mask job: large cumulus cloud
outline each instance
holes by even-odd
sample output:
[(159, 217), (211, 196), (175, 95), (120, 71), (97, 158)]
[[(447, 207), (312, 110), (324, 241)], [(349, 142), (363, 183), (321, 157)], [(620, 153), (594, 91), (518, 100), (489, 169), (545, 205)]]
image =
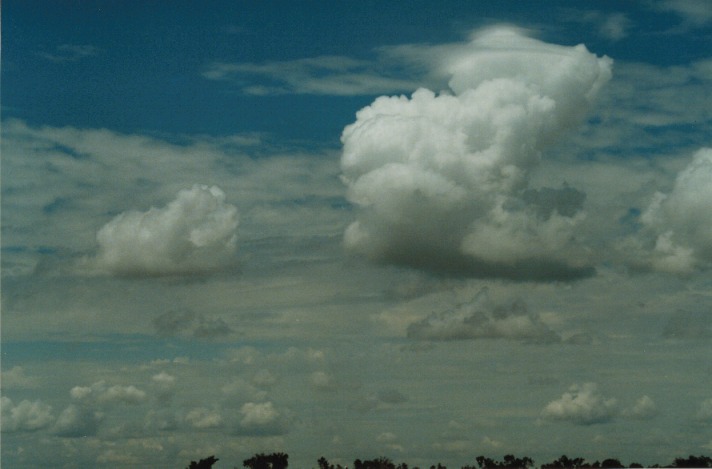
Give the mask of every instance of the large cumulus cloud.
[(97, 256), (88, 263), (97, 270), (121, 275), (170, 275), (203, 272), (224, 268), (233, 262), (237, 241), (238, 212), (236, 207), (226, 202), (226, 196), (220, 188), (196, 184), (190, 189), (180, 191), (175, 199), (162, 208), (152, 208), (145, 212), (130, 211), (120, 214), (101, 228), (97, 234), (99, 249)]
[(542, 279), (577, 277), (591, 272), (587, 253), (575, 236), (583, 216), (583, 194), (569, 187), (535, 189), (528, 186), (530, 171), (538, 165), (543, 150), (582, 118), (598, 91), (611, 77), (611, 60), (590, 54), (584, 46), (566, 47), (548, 44), (525, 36), (514, 30), (498, 28), (475, 36), (471, 43), (443, 49), (438, 59), (430, 58), (436, 74), (449, 76), (449, 90), (438, 94), (422, 87), (410, 96), (380, 97), (357, 113), (356, 122), (346, 127), (343, 133), (342, 177), (348, 188), (348, 199), (361, 209), (357, 220), (345, 231), (345, 244), (349, 249), (377, 261), (419, 267), (427, 270), (464, 273), (468, 275)]
[(712, 148), (702, 148), (694, 154), (691, 162), (677, 175), (672, 189), (669, 193), (659, 192), (655, 193), (649, 205), (640, 218), (642, 228), (635, 238), (625, 243), (626, 247), (637, 256), (633, 263), (654, 270), (687, 274), (697, 269), (710, 267), (712, 261)]

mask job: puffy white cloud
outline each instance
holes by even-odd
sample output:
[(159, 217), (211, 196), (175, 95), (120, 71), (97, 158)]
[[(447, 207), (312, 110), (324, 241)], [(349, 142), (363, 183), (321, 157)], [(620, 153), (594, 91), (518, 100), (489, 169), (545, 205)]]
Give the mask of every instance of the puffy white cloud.
[(38, 378), (26, 375), (22, 366), (15, 366), (9, 370), (0, 372), (0, 382), (2, 389), (19, 388), (36, 388), (39, 384), (39, 380)]
[(706, 268), (712, 265), (712, 181), (712, 148), (702, 148), (695, 153), (689, 165), (679, 172), (670, 193), (656, 192), (650, 204), (640, 217), (642, 228), (635, 238), (624, 243), (625, 248), (633, 247), (632, 252), (638, 257), (630, 261), (635, 265), (667, 272), (686, 274), (700, 268)]
[(225, 193), (217, 187), (196, 184), (190, 189), (180, 191), (175, 199), (164, 208), (152, 208), (146, 212), (130, 211), (120, 214), (101, 228), (96, 235), (100, 250), (90, 264), (99, 270), (122, 275), (162, 275), (185, 274), (209, 271), (225, 267), (233, 263), (237, 240), (238, 212), (236, 207), (227, 203)]
[(407, 330), (408, 337), (417, 339), (436, 340), (454, 340), (496, 338), (542, 342), (560, 342), (560, 337), (545, 324), (537, 315), (529, 313), (525, 304), (519, 300), (506, 307), (493, 305), (488, 296), (487, 289), (482, 289), (472, 300), (442, 312), (436, 312), (419, 321), (412, 323)]
[(193, 428), (200, 429), (206, 429), (219, 427), (222, 425), (223, 421), (221, 414), (217, 410), (213, 410), (204, 408), (197, 408), (191, 410), (186, 414), (185, 419)]
[(70, 394), (73, 399), (82, 402), (95, 402), (101, 404), (111, 404), (120, 403), (136, 405), (146, 401), (147, 394), (133, 385), (114, 385), (109, 388), (104, 380), (93, 383), (91, 386), (75, 386), (70, 390)]
[(337, 389), (337, 384), (333, 375), (327, 372), (323, 371), (314, 371), (310, 376), (310, 383), (313, 388), (317, 390), (326, 391), (331, 391)]
[[(348, 187), (348, 199), (361, 209), (358, 219), (345, 231), (345, 246), (378, 261), (471, 275), (525, 278), (569, 278), (590, 274), (587, 252), (576, 239), (578, 226), (585, 216), (582, 211), (584, 195), (565, 186), (561, 189), (544, 188), (545, 197), (528, 187), (530, 171), (537, 166), (544, 149), (558, 139), (561, 134), (580, 120), (600, 89), (611, 77), (611, 61), (589, 53), (584, 46), (566, 47), (543, 43), (512, 30), (499, 28), (475, 36), (470, 44), (446, 47), (438, 59), (430, 58), (437, 73), (449, 76), (449, 92), (437, 93), (421, 88), (408, 97), (381, 97), (357, 113), (357, 121), (343, 130), (342, 178)], [(561, 202), (573, 193), (574, 203), (563, 207)]]
[(14, 404), (10, 398), (2, 396), (0, 400), (2, 418), (0, 420), (3, 432), (9, 432), (26, 431), (30, 432), (39, 430), (49, 426), (54, 420), (51, 406), (38, 400), (36, 401), (22, 400), (19, 404)]
[(283, 417), (280, 412), (276, 409), (272, 402), (267, 402), (259, 403), (249, 402), (244, 404), (240, 409), (241, 417), (239, 424), (239, 432), (252, 435), (276, 435), (286, 433), (286, 427)]
[(624, 416), (635, 419), (649, 419), (657, 415), (658, 411), (655, 403), (649, 396), (645, 395), (636, 401), (633, 407), (626, 409), (623, 413)]
[(586, 425), (609, 422), (617, 413), (617, 403), (616, 399), (604, 397), (598, 390), (597, 384), (591, 383), (586, 383), (582, 385), (574, 385), (570, 387), (568, 392), (564, 393), (560, 399), (550, 402), (541, 413), (542, 417), (548, 420), (567, 421), (577, 424)]

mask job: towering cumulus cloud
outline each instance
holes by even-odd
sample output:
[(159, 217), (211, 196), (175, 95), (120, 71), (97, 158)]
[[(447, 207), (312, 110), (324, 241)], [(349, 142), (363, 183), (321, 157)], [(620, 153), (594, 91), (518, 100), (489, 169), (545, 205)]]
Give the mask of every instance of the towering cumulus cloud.
[(580, 121), (602, 85), (611, 78), (611, 60), (590, 54), (583, 45), (568, 47), (547, 44), (510, 29), (495, 28), (475, 36), (469, 44), (446, 47), (437, 59), (432, 59), (435, 74), (449, 76), (449, 91), (437, 94), (422, 87), (409, 97), (380, 97), (357, 113), (356, 122), (343, 129), (342, 177), (348, 187), (348, 199), (360, 208), (358, 219), (347, 228), (344, 239), (347, 248), (377, 261), (405, 265), (432, 271), (475, 276), (494, 276), (527, 279), (570, 279), (590, 273), (586, 251), (576, 239), (576, 228), (585, 215), (582, 210), (585, 194), (569, 187), (531, 189), (528, 174), (539, 163), (543, 149), (557, 140), (563, 132)]
[(222, 190), (214, 186), (194, 185), (191, 189), (179, 191), (176, 199), (163, 208), (152, 208), (145, 212), (131, 211), (120, 214), (100, 229), (97, 235), (99, 253), (92, 261), (94, 267), (101, 271), (125, 275), (163, 275), (186, 274), (210, 271), (224, 267), (232, 262), (236, 248), (236, 230), (238, 223), (237, 208), (225, 202), (225, 195)]

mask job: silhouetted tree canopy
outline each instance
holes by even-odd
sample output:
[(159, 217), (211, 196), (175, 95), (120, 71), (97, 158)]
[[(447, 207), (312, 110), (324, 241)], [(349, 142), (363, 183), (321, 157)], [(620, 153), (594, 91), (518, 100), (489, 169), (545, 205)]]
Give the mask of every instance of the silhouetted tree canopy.
[(267, 455), (262, 453), (254, 455), (252, 458), (247, 459), (243, 461), (243, 466), (250, 469), (286, 469), (288, 466), (288, 455), (285, 453), (274, 453)]
[(198, 462), (192, 461), (191, 462), (187, 469), (209, 469), (219, 460), (213, 456), (209, 457), (204, 459), (199, 460)]
[(704, 456), (695, 456), (691, 455), (687, 458), (676, 458), (670, 467), (679, 468), (712, 468), (712, 458)]

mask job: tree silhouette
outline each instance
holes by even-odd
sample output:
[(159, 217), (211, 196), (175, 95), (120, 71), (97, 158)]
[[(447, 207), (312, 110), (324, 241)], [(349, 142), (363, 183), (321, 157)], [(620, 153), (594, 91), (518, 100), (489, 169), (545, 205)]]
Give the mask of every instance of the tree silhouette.
[(700, 455), (701, 456), (695, 456), (691, 455), (687, 458), (676, 458), (670, 467), (677, 468), (712, 468), (712, 458)]
[[(502, 461), (498, 461), (482, 456), (477, 456), (476, 461), (480, 469), (527, 469), (534, 464), (532, 459), (528, 457), (519, 458), (513, 455), (505, 455)], [(468, 466), (473, 469), (475, 467)]]
[(213, 456), (209, 457), (204, 459), (199, 460), (198, 462), (192, 461), (191, 462), (187, 469), (209, 469), (219, 460)]
[(284, 453), (273, 453), (269, 455), (265, 455), (264, 453), (259, 453), (250, 458), (243, 461), (243, 466), (250, 469), (286, 469), (288, 466), (288, 454)]
[(362, 461), (359, 459), (354, 460), (354, 469), (396, 469), (395, 464), (389, 459), (385, 457), (380, 457), (373, 460), (368, 460)]

